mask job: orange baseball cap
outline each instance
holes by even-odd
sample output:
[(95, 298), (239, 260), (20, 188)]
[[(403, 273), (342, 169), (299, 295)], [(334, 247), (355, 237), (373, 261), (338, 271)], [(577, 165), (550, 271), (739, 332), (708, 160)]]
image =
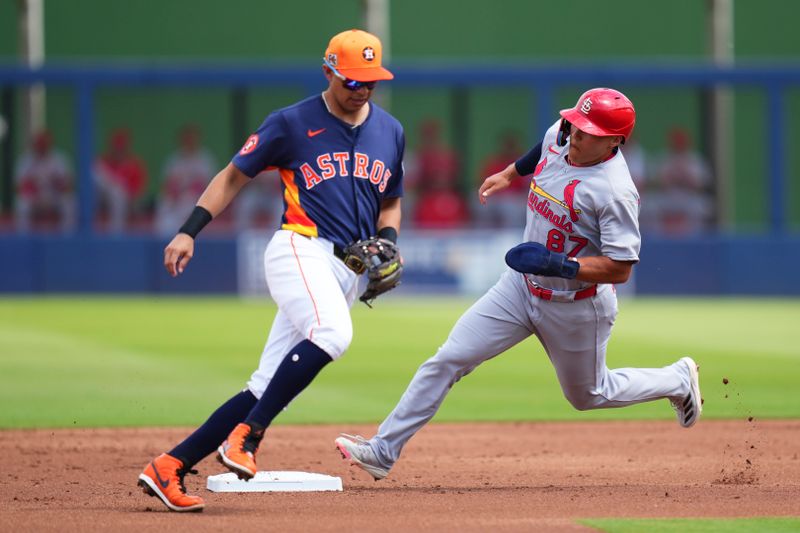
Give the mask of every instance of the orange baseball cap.
[(382, 46), (380, 41), (376, 36), (361, 30), (353, 29), (337, 34), (331, 39), (325, 52), (324, 60), (334, 67), (339, 73), (349, 79), (366, 82), (384, 80), (390, 80), (394, 78), (393, 74), (381, 65), (382, 59)]

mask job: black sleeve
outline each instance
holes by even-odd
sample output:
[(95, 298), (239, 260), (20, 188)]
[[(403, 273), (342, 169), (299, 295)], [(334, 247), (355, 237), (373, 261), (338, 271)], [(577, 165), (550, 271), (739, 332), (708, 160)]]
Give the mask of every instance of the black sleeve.
[(541, 156), (542, 150), (542, 143), (540, 142), (526, 154), (520, 158), (515, 163), (516, 172), (521, 176), (529, 175), (533, 173)]

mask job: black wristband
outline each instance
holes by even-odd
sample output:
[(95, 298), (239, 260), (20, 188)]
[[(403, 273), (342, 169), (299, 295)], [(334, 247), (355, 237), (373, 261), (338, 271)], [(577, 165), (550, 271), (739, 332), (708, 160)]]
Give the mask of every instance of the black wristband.
[(396, 244), (398, 237), (398, 233), (395, 227), (387, 226), (380, 229), (377, 234), (378, 237), (391, 241), (394, 244)]
[(194, 239), (197, 235), (213, 218), (209, 211), (198, 205), (194, 207), (194, 208), (191, 214), (186, 221), (180, 228), (178, 232), (187, 234)]

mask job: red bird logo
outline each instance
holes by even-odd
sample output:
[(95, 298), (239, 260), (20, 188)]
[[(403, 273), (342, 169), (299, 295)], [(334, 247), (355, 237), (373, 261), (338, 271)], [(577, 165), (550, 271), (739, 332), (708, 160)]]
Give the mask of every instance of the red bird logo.
[(574, 205), (574, 200), (575, 190), (576, 186), (580, 183), (580, 180), (574, 179), (567, 184), (564, 190), (564, 202), (569, 210), (570, 218), (573, 223), (578, 221), (578, 211), (575, 210)]
[(534, 177), (538, 176), (542, 171), (546, 165), (547, 163), (547, 158), (544, 158), (536, 167), (533, 174)]

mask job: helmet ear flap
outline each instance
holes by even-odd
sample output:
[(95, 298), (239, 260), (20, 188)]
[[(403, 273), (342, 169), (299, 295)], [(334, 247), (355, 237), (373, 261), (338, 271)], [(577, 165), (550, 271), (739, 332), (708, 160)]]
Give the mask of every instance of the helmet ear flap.
[(558, 133), (557, 132), (556, 143), (557, 145), (562, 147), (566, 145), (568, 136), (570, 135), (571, 129), (571, 123), (566, 120), (562, 118)]

